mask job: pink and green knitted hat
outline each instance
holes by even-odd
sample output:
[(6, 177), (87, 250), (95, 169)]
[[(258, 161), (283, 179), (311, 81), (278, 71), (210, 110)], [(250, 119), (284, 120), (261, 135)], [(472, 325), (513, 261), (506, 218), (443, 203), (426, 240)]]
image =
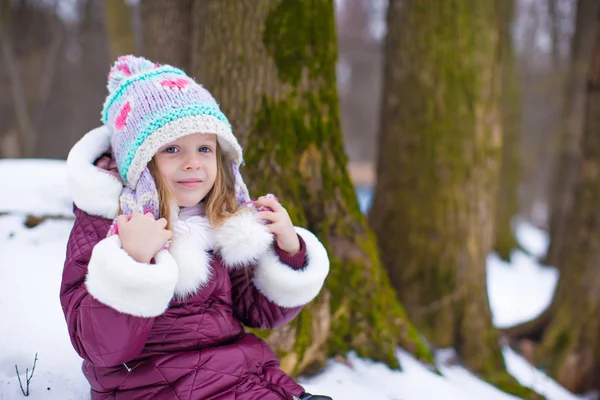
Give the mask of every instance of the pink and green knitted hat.
[(147, 167), (148, 163), (161, 147), (179, 138), (196, 133), (209, 133), (216, 134), (219, 145), (230, 159), (236, 182), (235, 187), (237, 201), (240, 205), (249, 200), (248, 190), (238, 170), (243, 162), (242, 150), (232, 131), (230, 123), (208, 90), (188, 76), (180, 69), (167, 65), (160, 65), (144, 58), (127, 55), (118, 58), (110, 70), (108, 77), (108, 86), (109, 94), (104, 104), (101, 120), (111, 131), (111, 146), (124, 186), (120, 199), (123, 213), (127, 215), (137, 211), (144, 213), (151, 212), (158, 218), (159, 206), (156, 185)]

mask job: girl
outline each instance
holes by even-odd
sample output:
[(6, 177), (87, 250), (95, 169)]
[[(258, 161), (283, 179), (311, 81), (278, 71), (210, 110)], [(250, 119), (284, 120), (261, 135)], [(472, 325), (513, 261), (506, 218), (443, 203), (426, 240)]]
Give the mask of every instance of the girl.
[(66, 162), (76, 218), (68, 244), (60, 296), (73, 347), (84, 360), (83, 371), (91, 386), (91, 399), (331, 399), (309, 394), (279, 368), (279, 362), (267, 344), (242, 328), (275, 328), (290, 322), (319, 292), (330, 269), (326, 250), (312, 232), (294, 227), (286, 211), (273, 196), (265, 196), (252, 203), (239, 171), (243, 153), (228, 121), (209, 92), (179, 69), (131, 56), (120, 57), (109, 72), (107, 97), (102, 114), (103, 126), (86, 134), (72, 149)]

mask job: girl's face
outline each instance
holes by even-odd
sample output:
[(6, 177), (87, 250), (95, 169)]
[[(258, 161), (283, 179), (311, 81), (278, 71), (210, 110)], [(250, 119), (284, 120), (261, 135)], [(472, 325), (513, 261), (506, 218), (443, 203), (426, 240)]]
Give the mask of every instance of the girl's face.
[(217, 172), (217, 161), (216, 157), (217, 145), (216, 135), (196, 133), (178, 139), (160, 148), (154, 157), (157, 168), (172, 195), (174, 200), (179, 207), (188, 207), (198, 204), (209, 192), (215, 183)]

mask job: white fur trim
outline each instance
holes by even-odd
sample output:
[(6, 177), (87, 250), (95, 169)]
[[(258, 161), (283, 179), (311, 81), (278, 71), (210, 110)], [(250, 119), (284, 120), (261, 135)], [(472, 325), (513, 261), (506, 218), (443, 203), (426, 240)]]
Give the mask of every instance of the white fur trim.
[(77, 207), (89, 214), (111, 219), (116, 218), (119, 204), (118, 200), (123, 187), (118, 179), (94, 166), (94, 161), (110, 148), (110, 131), (106, 126), (102, 126), (89, 132), (74, 145), (67, 158), (67, 171), (69, 188), (73, 201)]
[(154, 317), (162, 314), (168, 307), (174, 293), (174, 289), (178, 279), (178, 267), (172, 256), (165, 250), (159, 251), (155, 258), (156, 264), (138, 263), (122, 249), (119, 236), (115, 235), (104, 239), (97, 243), (93, 250), (89, 264), (86, 279), (86, 286), (89, 293), (99, 301), (120, 312), (141, 317)]
[(230, 156), (232, 160), (239, 166), (243, 161), (242, 150), (237, 140), (228, 125), (224, 123), (215, 117), (207, 115), (200, 115), (191, 117), (183, 117), (169, 123), (153, 132), (150, 136), (146, 138), (135, 154), (127, 173), (127, 181), (129, 186), (135, 187), (142, 172), (152, 158), (158, 151), (163, 146), (182, 137), (197, 133), (209, 133), (216, 134), (218, 142)]
[(214, 241), (216, 249), (220, 252), (223, 261), (226, 266), (235, 268), (257, 263), (260, 259), (262, 255), (266, 253), (273, 241), (273, 236), (266, 228), (263, 222), (258, 217), (257, 213), (249, 211), (244, 211), (231, 217), (220, 227), (214, 229)]
[(290, 308), (304, 305), (316, 297), (320, 291), (329, 272), (329, 262), (327, 251), (315, 235), (306, 229), (295, 227), (296, 231), (304, 240), (306, 247), (307, 266), (300, 270), (295, 270), (280, 261), (274, 250), (268, 251), (261, 259), (254, 273), (254, 284), (260, 292), (272, 301), (280, 306)]
[(175, 289), (175, 293), (178, 299), (183, 299), (195, 293), (209, 282), (211, 277), (212, 272), (210, 264), (211, 258), (207, 251), (212, 249), (211, 236), (211, 227), (206, 217), (194, 216), (177, 221), (173, 229), (174, 235), (169, 251), (177, 263), (179, 270), (179, 277)]

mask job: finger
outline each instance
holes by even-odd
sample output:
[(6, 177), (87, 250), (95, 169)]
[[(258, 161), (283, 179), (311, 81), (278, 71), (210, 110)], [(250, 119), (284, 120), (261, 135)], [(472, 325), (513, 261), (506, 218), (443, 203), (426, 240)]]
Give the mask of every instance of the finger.
[(131, 213), (131, 218), (129, 219), (134, 219), (134, 218), (136, 219), (143, 216), (140, 212), (137, 211), (133, 211), (132, 215)]
[(258, 199), (257, 204), (257, 205), (262, 206), (270, 207), (274, 212), (280, 212), (285, 211), (285, 210), (278, 201), (277, 201), (273, 198), (263, 196)]
[(276, 224), (272, 223), (274, 224), (271, 224), (265, 225), (266, 230), (270, 233), (272, 234), (276, 234), (277, 232), (277, 227), (275, 226)]
[(166, 227), (168, 222), (167, 222), (166, 218), (161, 218), (155, 221), (157, 222), (157, 223), (160, 228), (163, 229)]
[(279, 221), (281, 217), (280, 216), (279, 214), (269, 211), (262, 211), (257, 213), (259, 219), (268, 221), (273, 222)]
[(271, 233), (276, 234), (278, 234), (281, 230), (282, 224), (279, 222), (276, 222), (266, 225), (267, 230)]
[(150, 211), (148, 211), (143, 214), (144, 217), (148, 217), (154, 220), (155, 220), (154, 214)]
[(173, 236), (173, 231), (169, 230), (165, 230), (163, 231), (166, 239), (165, 238), (165, 242), (167, 240), (171, 240)]
[(117, 226), (119, 230), (129, 221), (128, 216), (124, 215), (119, 215), (117, 218)]

